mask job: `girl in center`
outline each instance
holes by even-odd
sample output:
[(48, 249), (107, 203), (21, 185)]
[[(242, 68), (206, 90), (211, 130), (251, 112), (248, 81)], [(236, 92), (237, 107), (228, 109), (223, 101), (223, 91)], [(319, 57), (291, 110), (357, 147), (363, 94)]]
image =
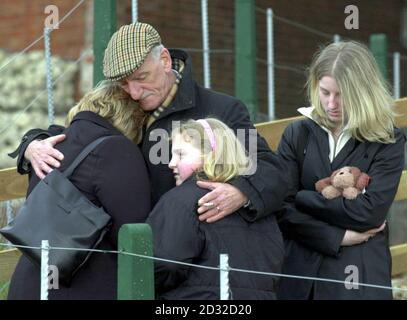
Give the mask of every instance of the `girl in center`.
[[(230, 128), (217, 119), (208, 118), (199, 120), (189, 120), (172, 131), (172, 157), (169, 166), (173, 171), (177, 186), (165, 194), (157, 204), (147, 220), (153, 230), (154, 244), (154, 256), (204, 266), (219, 267), (219, 254), (228, 253), (230, 267), (265, 272), (280, 273), (283, 260), (283, 240), (274, 215), (270, 215), (254, 222), (246, 221), (238, 212), (249, 208), (243, 208), (219, 221), (210, 224), (199, 221), (197, 214), (198, 200), (209, 191), (198, 187), (195, 181), (200, 180), (225, 183), (240, 175), (247, 175), (252, 168), (252, 163), (246, 154), (243, 146)], [(155, 261), (155, 275), (156, 295), (158, 299), (220, 299), (219, 271), (159, 261)], [(277, 278), (272, 276), (230, 271), (229, 275), (230, 299), (276, 299)]]

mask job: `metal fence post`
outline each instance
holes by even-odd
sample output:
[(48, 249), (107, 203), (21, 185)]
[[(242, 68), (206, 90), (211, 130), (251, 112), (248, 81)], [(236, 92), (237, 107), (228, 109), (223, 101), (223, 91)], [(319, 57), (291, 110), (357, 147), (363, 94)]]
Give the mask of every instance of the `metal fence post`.
[(132, 23), (136, 23), (138, 20), (138, 1), (136, 0), (132, 0)]
[(398, 52), (394, 52), (393, 55), (393, 98), (397, 100), (398, 99), (400, 99), (400, 53)]
[(274, 75), (274, 47), (273, 24), (273, 12), (271, 8), (267, 8), (267, 63), (268, 74), (267, 72), (268, 78), (268, 113), (269, 121), (275, 120), (275, 98)]
[(47, 240), (42, 240), (41, 247), (41, 268), (40, 270), (41, 274), (40, 278), (41, 280), (40, 291), (41, 289), (40, 295), (40, 299), (43, 300), (48, 300), (48, 286), (49, 258), (49, 241)]
[(220, 300), (229, 300), (230, 296), (229, 294), (230, 290), (229, 285), (229, 263), (228, 258), (229, 258), (228, 254), (220, 254)]
[(203, 50), (204, 84), (205, 88), (210, 88), (211, 86), (210, 60), (209, 37), (208, 13), (208, 1), (206, 0), (201, 0), (201, 6), (202, 28), (202, 36)]
[(52, 64), (51, 45), (51, 35), (52, 29), (45, 27), (44, 30), (44, 40), (45, 58), (45, 62), (46, 71), (45, 69), (46, 77), (46, 83), (48, 98), (48, 117), (49, 125), (54, 124), (55, 120), (54, 111), (54, 107), (53, 84)]
[(334, 34), (333, 41), (335, 43), (339, 43), (341, 40), (341, 38), (339, 34)]
[[(118, 300), (150, 300), (154, 299), (154, 265), (152, 259), (133, 256), (122, 254), (118, 254)], [(125, 224), (120, 229), (119, 233), (118, 246), (118, 250), (147, 256), (153, 256), (152, 233), (150, 226), (147, 224)]]

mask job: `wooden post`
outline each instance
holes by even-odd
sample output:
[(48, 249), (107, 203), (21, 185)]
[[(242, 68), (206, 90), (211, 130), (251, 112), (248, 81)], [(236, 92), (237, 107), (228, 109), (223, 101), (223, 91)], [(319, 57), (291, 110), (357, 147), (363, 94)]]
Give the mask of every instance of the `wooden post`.
[(28, 186), (28, 175), (20, 175), (17, 171), (17, 167), (2, 169), (0, 171), (0, 201), (6, 201), (21, 198), (25, 198)]
[[(152, 259), (144, 258), (122, 254), (118, 255), (118, 300), (150, 300), (154, 299), (154, 264)], [(119, 232), (118, 248), (123, 251), (148, 256), (153, 256), (152, 233), (150, 226), (147, 224), (127, 224), (122, 226)]]
[(392, 258), (392, 276), (396, 276), (401, 275), (407, 273), (407, 243), (406, 243), (390, 247)]
[(244, 102), (248, 108), (253, 122), (256, 122), (258, 101), (257, 96), (256, 60), (256, 35), (255, 12), (255, 0), (235, 0), (235, 96)]
[(93, 87), (99, 82), (104, 79), (103, 70), (103, 62), (104, 52), (110, 39), (112, 35), (116, 30), (116, 0), (94, 0), (94, 18), (93, 41), (94, 64), (93, 67)]

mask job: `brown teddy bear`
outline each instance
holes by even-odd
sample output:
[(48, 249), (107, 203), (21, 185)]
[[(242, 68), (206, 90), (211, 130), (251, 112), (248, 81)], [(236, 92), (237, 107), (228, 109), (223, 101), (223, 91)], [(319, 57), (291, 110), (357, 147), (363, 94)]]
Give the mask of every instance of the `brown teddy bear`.
[(333, 172), (331, 176), (317, 181), (315, 185), (315, 189), (323, 195), (327, 199), (332, 199), (341, 196), (341, 195), (347, 199), (351, 200), (356, 198), (364, 189), (369, 184), (370, 178), (366, 173), (362, 173), (357, 167), (344, 167), (340, 169)]

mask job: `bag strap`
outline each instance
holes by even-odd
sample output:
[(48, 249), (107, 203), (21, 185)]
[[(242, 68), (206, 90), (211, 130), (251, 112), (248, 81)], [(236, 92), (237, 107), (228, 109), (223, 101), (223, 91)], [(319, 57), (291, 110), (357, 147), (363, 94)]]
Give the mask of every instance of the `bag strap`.
[(298, 166), (300, 175), (301, 177), (303, 165), (306, 153), (306, 145), (308, 141), (309, 131), (308, 127), (305, 123), (305, 121), (301, 121), (301, 123), (299, 127), (299, 132), (297, 140), (296, 150), (296, 154), (298, 162)]
[(69, 177), (80, 163), (85, 159), (90, 152), (94, 149), (102, 142), (107, 139), (114, 136), (111, 135), (109, 136), (100, 137), (86, 146), (74, 160), (70, 165), (63, 173), (64, 177)]

